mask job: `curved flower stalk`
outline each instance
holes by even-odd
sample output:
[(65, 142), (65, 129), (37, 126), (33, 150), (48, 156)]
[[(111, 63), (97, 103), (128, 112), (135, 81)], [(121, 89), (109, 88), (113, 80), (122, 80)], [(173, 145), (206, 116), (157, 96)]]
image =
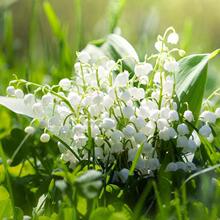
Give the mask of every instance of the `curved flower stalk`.
[[(23, 114), (33, 118), (30, 124), (25, 130), (28, 134), (33, 134), (37, 126), (45, 130), (39, 139), (43, 142), (48, 142), (52, 134), (58, 141), (58, 146), (61, 152), (63, 160), (70, 162), (72, 168), (79, 160), (85, 160), (93, 165), (98, 164), (105, 170), (110, 167), (116, 161), (114, 181), (126, 182), (128, 176), (133, 174), (134, 168), (148, 173), (160, 169), (162, 163), (167, 171), (174, 171), (178, 170), (191, 171), (197, 168), (192, 161), (193, 155), (201, 145), (201, 138), (210, 142), (214, 139), (212, 127), (220, 116), (220, 108), (214, 112), (208, 111), (200, 112), (200, 103), (194, 108), (190, 99), (189, 94), (193, 95), (194, 88), (198, 83), (202, 74), (206, 76), (206, 65), (209, 59), (202, 64), (197, 58), (197, 63), (192, 61), (193, 57), (187, 57), (178, 62), (175, 57), (184, 57), (185, 51), (172, 47), (178, 43), (179, 37), (173, 28), (169, 28), (163, 36), (159, 36), (155, 45), (157, 53), (148, 57), (147, 55), (143, 62), (139, 62), (134, 50), (129, 47), (134, 56), (129, 57), (129, 51), (126, 57), (119, 57), (120, 51), (125, 49), (122, 41), (120, 47), (113, 49), (115, 41), (111, 39), (111, 50), (117, 51), (117, 60), (113, 59), (112, 53), (108, 53), (102, 52), (93, 59), (94, 55), (85, 50), (77, 54), (78, 62), (74, 65), (76, 76), (72, 79), (62, 79), (58, 85), (44, 86), (18, 79), (11, 81), (7, 91), (8, 97), (0, 97), (0, 103), (18, 114)], [(128, 57), (134, 64), (133, 71), (127, 71), (123, 63)], [(200, 91), (204, 91), (204, 85), (200, 85)], [(106, 44), (100, 50), (106, 51)], [(186, 77), (181, 78), (180, 73)], [(199, 118), (200, 124), (196, 123)], [(121, 38), (118, 35), (115, 39)]]

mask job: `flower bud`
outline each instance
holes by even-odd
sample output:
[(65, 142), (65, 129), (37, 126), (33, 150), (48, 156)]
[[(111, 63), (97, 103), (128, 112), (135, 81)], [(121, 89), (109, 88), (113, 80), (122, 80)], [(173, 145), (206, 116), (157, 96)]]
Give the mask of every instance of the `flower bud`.
[(44, 133), (40, 136), (40, 140), (42, 143), (46, 143), (50, 141), (50, 135), (46, 133)]
[(6, 90), (8, 95), (10, 96), (14, 96), (15, 94), (15, 90), (14, 86), (8, 86)]
[(30, 135), (34, 134), (35, 130), (35, 128), (31, 126), (27, 126), (24, 131), (26, 131), (24, 132)]

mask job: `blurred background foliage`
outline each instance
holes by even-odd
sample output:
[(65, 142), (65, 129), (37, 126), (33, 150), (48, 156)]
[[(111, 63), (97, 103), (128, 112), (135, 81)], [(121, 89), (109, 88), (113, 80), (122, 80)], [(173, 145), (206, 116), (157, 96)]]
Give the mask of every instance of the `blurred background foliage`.
[[(220, 31), (218, 27), (220, 26), (220, 5), (219, 0), (145, 0), (138, 1), (134, 0), (121, 1), (115, 0), (49, 0), (50, 5), (45, 4), (43, 0), (0, 0), (0, 68), (1, 80), (0, 91), (2, 94), (3, 89), (13, 73), (15, 73), (20, 77), (24, 77), (34, 81), (55, 81), (66, 76), (71, 76), (72, 72), (72, 68), (75, 56), (75, 51), (82, 49), (89, 41), (101, 38), (111, 32), (115, 25), (111, 15), (121, 9), (121, 16), (117, 25), (121, 30), (121, 34), (131, 42), (142, 58), (146, 53), (151, 54), (154, 50), (153, 46), (157, 35), (163, 32), (169, 26), (174, 26), (181, 37), (181, 47), (189, 53), (199, 53), (210, 52), (219, 47)], [(217, 70), (219, 62), (215, 61), (210, 70), (208, 86), (208, 91), (216, 87), (220, 77)], [(120, 2), (121, 8), (117, 6), (117, 2)]]

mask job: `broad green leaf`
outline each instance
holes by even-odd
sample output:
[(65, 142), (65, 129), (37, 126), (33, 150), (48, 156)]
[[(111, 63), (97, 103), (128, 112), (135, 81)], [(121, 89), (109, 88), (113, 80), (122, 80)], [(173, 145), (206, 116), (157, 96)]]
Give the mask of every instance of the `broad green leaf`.
[[(190, 110), (194, 113), (195, 118), (197, 121), (201, 107), (205, 88), (207, 76), (207, 69), (209, 58), (209, 54), (200, 54), (196, 55), (191, 55), (183, 58), (179, 61), (180, 69), (178, 73), (176, 75), (176, 92), (179, 99), (180, 103), (184, 103), (187, 102)], [(181, 110), (182, 113), (186, 107), (187, 106), (183, 106)]]
[(31, 107), (27, 107), (27, 104), (26, 106), (23, 99), (19, 99), (10, 97), (6, 97), (0, 96), (0, 105), (4, 106), (5, 107), (18, 114), (21, 114), (26, 116), (33, 117), (33, 115), (34, 115), (32, 110)]
[[(210, 54), (196, 54), (185, 57), (180, 60), (179, 63), (180, 68), (175, 77), (176, 79), (176, 93), (180, 103), (184, 104), (186, 101), (188, 104), (189, 108), (193, 113), (195, 117), (195, 122), (197, 121), (201, 108), (203, 98), (206, 84), (207, 76), (208, 63), (210, 59), (214, 58), (218, 53), (219, 55), (220, 50), (217, 50)], [(180, 112), (182, 112), (185, 110), (186, 106), (182, 105)]]
[(112, 34), (108, 36), (105, 44), (103, 44), (102, 49), (108, 57), (112, 58), (113, 60), (118, 61), (119, 59), (123, 59), (123, 67), (124, 69), (130, 71), (128, 72), (133, 72), (135, 63), (139, 61), (138, 55), (137, 54), (135, 50), (127, 40), (120, 36), (116, 34)]

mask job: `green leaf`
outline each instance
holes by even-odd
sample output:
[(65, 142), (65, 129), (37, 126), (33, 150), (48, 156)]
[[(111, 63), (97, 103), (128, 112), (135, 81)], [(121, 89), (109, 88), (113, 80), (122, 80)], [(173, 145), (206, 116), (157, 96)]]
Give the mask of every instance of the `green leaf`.
[(19, 99), (15, 98), (7, 97), (0, 96), (0, 105), (1, 105), (18, 114), (20, 114), (30, 117), (34, 118), (33, 117), (33, 114), (34, 116), (32, 109), (27, 107), (24, 103), (24, 99)]
[[(197, 121), (201, 107), (205, 88), (207, 76), (207, 69), (209, 58), (209, 54), (199, 54), (195, 55), (191, 55), (183, 58), (179, 61), (180, 70), (176, 74), (176, 92), (179, 99), (180, 103), (184, 103), (187, 102), (190, 110), (194, 113), (195, 119), (195, 121)], [(185, 110), (186, 106), (184, 104), (179, 112), (183, 112)]]
[(107, 43), (103, 44), (102, 49), (108, 57), (112, 58), (113, 60), (118, 61), (119, 59), (123, 59), (122, 63), (124, 69), (130, 71), (128, 72), (133, 72), (135, 63), (139, 61), (138, 55), (137, 54), (135, 50), (132, 46), (127, 40), (120, 36), (116, 34), (110, 34), (107, 38), (106, 42)]
[[(219, 54), (220, 50), (216, 50), (210, 54), (196, 54), (192, 55), (182, 58), (179, 62), (180, 69), (179, 70), (176, 74), (175, 76), (176, 80), (176, 93), (179, 100), (182, 104), (186, 102), (188, 103), (189, 108), (193, 113), (195, 117), (195, 124), (197, 120), (198, 119), (201, 108), (203, 98), (206, 84), (207, 76), (208, 62), (217, 55)], [(186, 109), (186, 105), (182, 105), (180, 111), (181, 112), (182, 112)]]

